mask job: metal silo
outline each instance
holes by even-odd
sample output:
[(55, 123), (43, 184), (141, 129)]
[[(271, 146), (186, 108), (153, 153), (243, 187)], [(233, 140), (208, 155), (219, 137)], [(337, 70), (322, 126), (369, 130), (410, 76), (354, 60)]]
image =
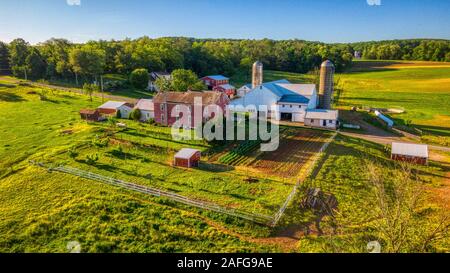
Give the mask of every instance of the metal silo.
[(259, 61), (258, 61), (253, 64), (252, 73), (252, 88), (256, 88), (258, 86), (263, 84), (263, 64)]
[(334, 89), (334, 79), (335, 67), (333, 63), (331, 61), (327, 60), (328, 61), (323, 62), (321, 66), (320, 79), (320, 87), (319, 92), (320, 104), (320, 108), (325, 109), (331, 109), (331, 106)]

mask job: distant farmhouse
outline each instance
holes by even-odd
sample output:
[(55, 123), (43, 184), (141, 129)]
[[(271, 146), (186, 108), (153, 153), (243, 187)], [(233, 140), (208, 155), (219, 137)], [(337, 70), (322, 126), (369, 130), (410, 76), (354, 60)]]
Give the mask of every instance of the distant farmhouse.
[(212, 76), (207, 76), (200, 79), (204, 82), (203, 83), (208, 87), (208, 90), (211, 90), (225, 93), (226, 94), (231, 98), (235, 96), (236, 94), (236, 89), (233, 85), (229, 84), (229, 78), (226, 77), (221, 75), (214, 75)]
[(150, 78), (147, 90), (154, 92), (158, 92), (160, 91), (158, 86), (156, 84), (156, 80), (162, 78), (167, 80), (171, 80), (171, 74), (166, 72), (154, 72), (150, 73)]
[[(263, 63), (257, 62), (253, 65), (252, 82), (241, 87), (238, 91), (238, 98), (231, 102), (229, 106), (233, 106), (236, 112), (247, 112), (252, 111), (247, 107), (254, 106), (265, 106), (271, 115), (274, 108), (275, 120), (305, 123), (309, 111), (308, 126), (334, 129), (338, 129), (338, 112), (330, 110), (332, 101), (332, 97), (334, 90), (334, 65), (329, 61), (324, 61), (321, 67), (321, 83), (319, 91), (314, 84), (294, 84), (285, 79), (263, 83)], [(325, 111), (316, 111), (316, 109), (321, 109)]]
[(226, 94), (214, 91), (209, 91), (199, 92), (189, 91), (187, 92), (161, 92), (156, 95), (153, 100), (155, 115), (155, 121), (159, 124), (167, 126), (171, 126), (179, 119), (176, 117), (172, 117), (172, 111), (180, 105), (186, 105), (191, 111), (191, 116), (188, 117), (188, 122), (193, 129), (194, 125), (194, 106), (195, 98), (202, 98), (202, 108), (205, 112), (205, 108), (210, 105), (217, 105), (224, 111), (226, 110), (226, 106), (229, 104), (230, 100)]

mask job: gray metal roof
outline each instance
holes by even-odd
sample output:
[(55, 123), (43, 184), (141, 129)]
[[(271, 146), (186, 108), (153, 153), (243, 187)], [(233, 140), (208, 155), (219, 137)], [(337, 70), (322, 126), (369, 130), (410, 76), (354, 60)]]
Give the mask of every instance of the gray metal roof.
[(428, 146), (426, 145), (417, 144), (405, 143), (398, 143), (394, 142), (393, 144), (392, 142), (392, 154), (398, 155), (411, 156), (415, 157), (428, 158), (429, 156), (428, 150)]
[(97, 108), (101, 109), (117, 109), (126, 104), (126, 102), (110, 101), (107, 102)]
[(136, 105), (136, 107), (135, 108), (140, 110), (147, 111), (154, 111), (154, 104), (152, 99), (140, 99)]
[(305, 118), (309, 119), (326, 120), (336, 120), (338, 119), (339, 113), (337, 110), (329, 110), (319, 109), (316, 109), (312, 110), (308, 110), (306, 114)]

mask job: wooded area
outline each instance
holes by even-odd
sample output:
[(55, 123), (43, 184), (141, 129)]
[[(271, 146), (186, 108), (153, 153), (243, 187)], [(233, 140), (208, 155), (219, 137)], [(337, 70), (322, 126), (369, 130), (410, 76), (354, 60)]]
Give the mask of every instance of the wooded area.
[(351, 65), (355, 51), (359, 51), (364, 59), (396, 60), (450, 61), (450, 40), (401, 40), (344, 44), (329, 44), (296, 40), (286, 40), (276, 41), (267, 39), (259, 40), (231, 40), (227, 39), (207, 40), (188, 38), (163, 38), (153, 39), (145, 37), (134, 40), (112, 41), (91, 41), (84, 44), (76, 44), (64, 39), (51, 39), (43, 43), (33, 46), (22, 39), (17, 39), (8, 44), (0, 42), (0, 73), (4, 74), (11, 73), (15, 76), (35, 79), (70, 78), (77, 76), (93, 79), (102, 74), (129, 74), (135, 69), (144, 68), (150, 71), (171, 71), (182, 68), (191, 70), (200, 76), (212, 74), (223, 74), (231, 76), (238, 71), (250, 70), (252, 63), (256, 60), (262, 61), (267, 69), (292, 72), (306, 73), (317, 68), (324, 59), (331, 59), (339, 72)]

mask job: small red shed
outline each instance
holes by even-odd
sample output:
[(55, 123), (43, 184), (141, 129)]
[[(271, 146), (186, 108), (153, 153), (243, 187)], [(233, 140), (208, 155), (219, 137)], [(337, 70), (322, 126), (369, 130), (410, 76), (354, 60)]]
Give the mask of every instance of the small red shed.
[(174, 158), (174, 166), (183, 167), (187, 168), (198, 167), (201, 157), (201, 153), (199, 150), (187, 148), (184, 148), (177, 153)]
[(98, 110), (84, 109), (83, 109), (79, 112), (82, 119), (88, 121), (96, 122), (100, 120), (100, 114)]
[(415, 164), (426, 165), (428, 164), (429, 154), (427, 145), (423, 145), (407, 143), (392, 143), (392, 153), (391, 157), (393, 160), (407, 162)]

